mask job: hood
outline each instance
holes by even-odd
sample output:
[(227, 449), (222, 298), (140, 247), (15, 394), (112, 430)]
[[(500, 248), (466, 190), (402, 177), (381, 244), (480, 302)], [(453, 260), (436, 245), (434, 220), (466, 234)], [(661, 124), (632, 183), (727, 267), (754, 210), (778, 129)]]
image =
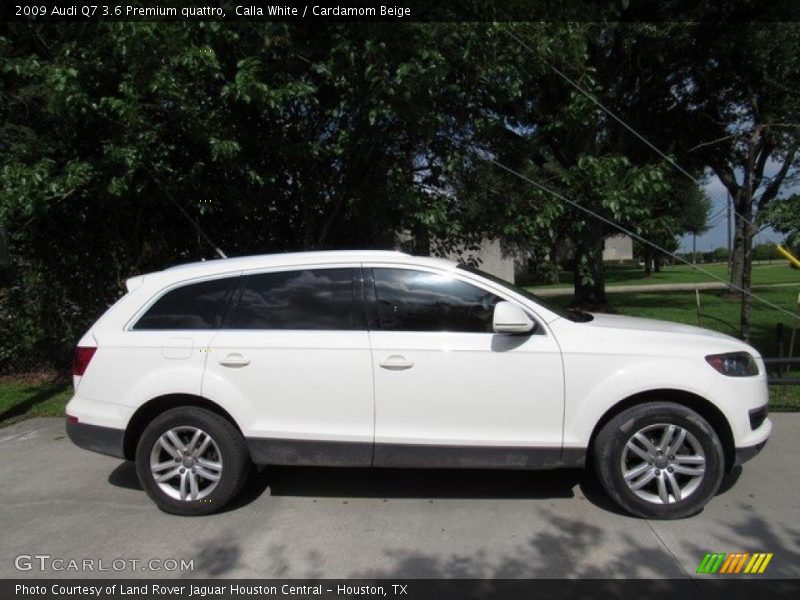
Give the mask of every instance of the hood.
[(598, 314), (593, 314), (593, 319), (584, 325), (588, 327), (608, 328), (647, 332), (658, 332), (684, 334), (722, 339), (742, 343), (732, 336), (715, 331), (699, 327), (666, 321), (651, 319), (618, 315)]

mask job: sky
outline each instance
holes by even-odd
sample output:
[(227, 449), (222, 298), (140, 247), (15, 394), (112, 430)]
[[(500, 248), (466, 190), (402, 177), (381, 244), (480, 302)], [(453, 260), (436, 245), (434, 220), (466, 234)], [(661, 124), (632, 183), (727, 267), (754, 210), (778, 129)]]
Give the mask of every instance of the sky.
[[(711, 200), (711, 208), (709, 215), (711, 227), (709, 231), (697, 237), (697, 252), (709, 251), (719, 247), (727, 247), (728, 243), (726, 203), (727, 203), (727, 190), (717, 176), (711, 175), (704, 186), (705, 191)], [(766, 243), (778, 243), (782, 241), (784, 236), (771, 228), (768, 228), (759, 233), (754, 240), (754, 245)], [(692, 252), (692, 235), (686, 235), (681, 240), (679, 252)], [(768, 168), (764, 170), (766, 175), (773, 175), (773, 169)], [(798, 192), (798, 186), (794, 187), (790, 192)], [(770, 165), (777, 171), (778, 165)]]

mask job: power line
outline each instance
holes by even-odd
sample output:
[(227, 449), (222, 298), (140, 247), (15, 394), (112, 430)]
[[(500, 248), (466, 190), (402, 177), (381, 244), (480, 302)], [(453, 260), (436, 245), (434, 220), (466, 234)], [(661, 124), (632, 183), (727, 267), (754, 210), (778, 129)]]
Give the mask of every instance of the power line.
[[(635, 136), (660, 156), (681, 173), (688, 178), (698, 186), (702, 188), (702, 183), (682, 167), (674, 160), (648, 140), (648, 139), (608, 108), (593, 95), (543, 57), (542, 55), (534, 50), (509, 29), (502, 29), (502, 31), (511, 37), (526, 50), (537, 58), (555, 73), (570, 85), (591, 101), (612, 118)], [(734, 213), (754, 230), (756, 227), (751, 221), (734, 209)]]

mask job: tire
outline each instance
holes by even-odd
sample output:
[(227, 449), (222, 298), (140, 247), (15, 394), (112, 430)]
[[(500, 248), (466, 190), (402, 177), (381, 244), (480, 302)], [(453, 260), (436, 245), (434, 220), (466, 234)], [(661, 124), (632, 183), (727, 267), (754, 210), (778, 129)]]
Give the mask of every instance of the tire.
[[(593, 448), (594, 466), (601, 484), (616, 503), (629, 513), (643, 518), (664, 519), (679, 519), (698, 513), (717, 492), (724, 474), (724, 453), (719, 437), (707, 421), (694, 411), (680, 404), (669, 402), (653, 402), (629, 408), (610, 420), (597, 434)], [(670, 437), (662, 446), (669, 431)]]
[(136, 452), (136, 471), (142, 487), (161, 510), (171, 514), (188, 516), (209, 514), (220, 510), (238, 494), (246, 480), (251, 465), (245, 441), (234, 425), (220, 415), (203, 408), (183, 406), (171, 409), (159, 415), (145, 429), (138, 442)]

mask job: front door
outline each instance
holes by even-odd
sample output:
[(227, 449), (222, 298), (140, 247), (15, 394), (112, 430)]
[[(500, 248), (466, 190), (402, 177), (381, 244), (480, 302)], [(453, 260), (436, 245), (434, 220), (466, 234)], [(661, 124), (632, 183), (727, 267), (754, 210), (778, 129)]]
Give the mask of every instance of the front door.
[(409, 466), (537, 468), (556, 465), (561, 453), (564, 386), (561, 355), (556, 341), (540, 320), (533, 334), (522, 336), (493, 334), (492, 329), (493, 306), (497, 301), (510, 299), (450, 272), (373, 265), (372, 305), (376, 307), (376, 322), (370, 333), (375, 373), (375, 466)]

